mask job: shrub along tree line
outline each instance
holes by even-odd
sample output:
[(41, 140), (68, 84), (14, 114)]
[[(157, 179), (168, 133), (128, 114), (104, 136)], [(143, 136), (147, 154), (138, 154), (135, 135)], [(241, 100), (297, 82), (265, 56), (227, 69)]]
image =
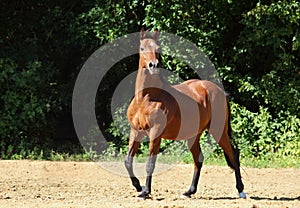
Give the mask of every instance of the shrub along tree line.
[[(87, 1), (83, 0), (37, 1), (1, 1), (0, 18), (0, 158), (34, 158), (39, 154), (41, 158), (48, 159), (53, 151), (74, 153), (82, 151), (72, 126), (71, 109), (72, 91), (78, 72), (85, 61), (93, 52), (104, 44), (126, 34), (139, 31), (142, 26), (150, 27), (181, 36), (195, 43), (213, 62), (221, 77), (226, 90), (230, 95), (232, 110), (232, 125), (236, 142), (240, 146), (242, 156), (257, 157), (272, 157), (272, 155), (294, 157), (300, 156), (300, 87), (299, 83), (300, 73), (300, 3), (296, 0), (287, 1), (253, 0), (237, 1), (227, 0), (197, 1), (185, 0), (165, 1), (132, 0), (126, 1)], [(98, 95), (107, 99), (98, 99), (96, 103), (99, 126), (117, 149), (126, 149), (128, 137), (113, 125), (110, 113), (110, 98), (115, 88), (123, 77), (137, 69), (137, 55), (122, 61), (111, 69), (99, 86)], [(163, 57), (163, 64), (184, 78), (193, 78), (192, 72), (181, 63), (168, 57)], [(129, 128), (123, 124), (124, 131)]]

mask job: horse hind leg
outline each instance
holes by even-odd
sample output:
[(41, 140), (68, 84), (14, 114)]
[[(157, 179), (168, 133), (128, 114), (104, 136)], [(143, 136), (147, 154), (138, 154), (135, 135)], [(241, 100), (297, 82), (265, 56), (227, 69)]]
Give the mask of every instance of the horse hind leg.
[(243, 182), (242, 182), (240, 170), (239, 153), (238, 149), (235, 149), (230, 142), (229, 137), (227, 134), (222, 136), (219, 142), (218, 142), (222, 149), (223, 149), (226, 161), (229, 167), (233, 169), (235, 172), (236, 183), (236, 187), (239, 193), (239, 197), (242, 198), (246, 198), (246, 194), (243, 192), (244, 188)]

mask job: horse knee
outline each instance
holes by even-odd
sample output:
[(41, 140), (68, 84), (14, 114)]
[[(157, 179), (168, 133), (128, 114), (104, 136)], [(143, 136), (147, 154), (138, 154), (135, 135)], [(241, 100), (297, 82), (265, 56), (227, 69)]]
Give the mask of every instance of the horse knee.
[(200, 149), (200, 153), (198, 158), (198, 162), (201, 163), (201, 167), (202, 165), (202, 164), (204, 161), (204, 156), (201, 150)]
[(125, 165), (127, 169), (131, 167), (132, 167), (133, 157), (129, 156), (126, 156), (126, 158), (124, 162)]
[(132, 164), (133, 162), (133, 157), (127, 156), (124, 162), (125, 166), (127, 170), (127, 173), (128, 171), (130, 177), (134, 177), (133, 168)]
[(147, 176), (151, 176), (153, 174), (155, 167), (155, 162), (150, 161), (152, 162), (149, 161), (146, 166), (146, 168)]
[(151, 176), (153, 174), (155, 167), (156, 159), (156, 155), (154, 156), (149, 156), (148, 161), (146, 167), (147, 176)]

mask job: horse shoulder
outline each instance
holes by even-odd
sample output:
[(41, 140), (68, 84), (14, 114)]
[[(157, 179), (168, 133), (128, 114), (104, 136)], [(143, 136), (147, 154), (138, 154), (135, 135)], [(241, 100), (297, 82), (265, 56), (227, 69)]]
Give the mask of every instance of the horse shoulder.
[(151, 112), (154, 107), (153, 108), (153, 104), (149, 103), (147, 98), (143, 98), (145, 99), (137, 103), (137, 99), (134, 98), (130, 104), (127, 111), (127, 116), (130, 123), (131, 127), (137, 130), (146, 130), (150, 128), (151, 124), (150, 118)]

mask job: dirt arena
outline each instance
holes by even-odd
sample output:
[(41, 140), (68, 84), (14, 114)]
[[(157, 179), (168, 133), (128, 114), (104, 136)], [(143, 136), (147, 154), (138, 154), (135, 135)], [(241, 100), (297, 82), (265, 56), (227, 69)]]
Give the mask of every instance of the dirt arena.
[[(101, 165), (94, 162), (60, 162), (38, 161), (0, 161), (0, 207), (6, 208), (9, 207), (34, 207), (56, 207), (71, 208), (93, 207), (97, 208), (102, 207), (112, 208), (119, 207), (135, 207), (139, 208), (158, 207), (164, 208), (217, 207), (282, 207), (300, 207), (300, 169), (263, 169), (243, 168), (242, 173), (245, 186), (245, 191), (248, 195), (247, 199), (239, 199), (236, 192), (234, 174), (228, 167), (203, 166), (197, 193), (190, 199), (181, 199), (180, 196), (189, 186), (191, 181), (193, 169), (193, 165), (177, 165), (170, 169), (158, 172), (153, 178), (152, 194), (150, 199), (144, 200), (140, 200), (136, 198), (137, 194), (134, 190), (130, 183), (130, 179), (122, 175), (123, 167), (123, 163), (115, 163), (112, 168)], [(141, 176), (141, 183), (144, 184), (145, 178)], [(113, 173), (118, 171), (118, 167), (120, 170), (119, 174)], [(108, 167), (111, 171), (105, 170)]]

